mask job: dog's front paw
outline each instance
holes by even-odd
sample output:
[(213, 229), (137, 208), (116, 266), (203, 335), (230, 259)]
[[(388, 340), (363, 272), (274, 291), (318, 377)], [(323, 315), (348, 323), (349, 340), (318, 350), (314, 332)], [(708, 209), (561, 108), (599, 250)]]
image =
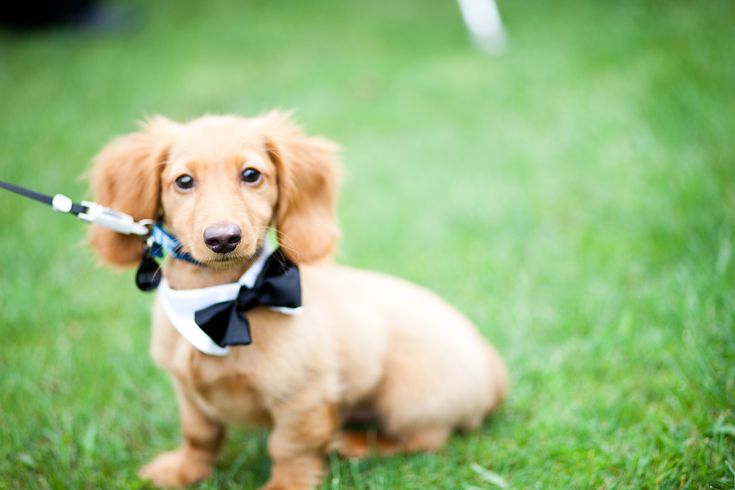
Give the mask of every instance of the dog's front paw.
[(272, 466), (270, 480), (259, 490), (315, 490), (319, 485), (326, 474), (326, 467), (323, 454), (314, 452), (291, 458), (283, 459), (275, 459)]
[(200, 459), (193, 456), (183, 449), (177, 449), (177, 450), (166, 452), (159, 455), (141, 469), (138, 474), (142, 478), (150, 481), (158, 487), (179, 487), (189, 485), (205, 479), (209, 476), (212, 470), (211, 464), (205, 462)]

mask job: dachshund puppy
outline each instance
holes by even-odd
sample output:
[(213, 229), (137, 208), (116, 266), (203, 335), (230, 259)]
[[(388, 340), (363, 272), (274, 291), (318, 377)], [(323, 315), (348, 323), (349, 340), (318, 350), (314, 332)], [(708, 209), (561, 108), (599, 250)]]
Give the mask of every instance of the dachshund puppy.
[[(175, 450), (163, 453), (142, 468), (139, 475), (162, 487), (188, 485), (209, 477), (228, 425), (263, 425), (272, 428), (267, 446), (273, 465), (266, 489), (313, 489), (321, 482), (326, 472), (325, 453), (333, 450), (347, 457), (438, 450), (455, 429), (474, 429), (506, 397), (509, 381), (501, 358), (465, 317), (432, 293), (400, 279), (332, 264), (339, 234), (335, 209), (339, 177), (335, 145), (326, 139), (305, 136), (285, 113), (273, 112), (256, 117), (206, 116), (181, 124), (158, 116), (145, 123), (140, 131), (115, 139), (98, 154), (90, 177), (95, 201), (140, 219), (156, 220), (179, 244), (179, 251), (192, 260), (165, 259), (162, 270), (164, 278), (154, 306), (151, 351), (154, 361), (171, 375), (179, 403), (183, 441)], [(203, 331), (187, 332), (171, 320), (179, 314), (166, 298), (179, 294), (181, 307), (188, 308), (187, 293), (235, 283), (261, 261), (275, 232), (282, 262), (296, 264), (302, 307), (289, 312), (259, 304), (240, 314), (246, 318), (252, 343), (216, 344)], [(137, 266), (144, 252), (143, 240), (92, 226), (89, 241), (104, 262), (123, 267)], [(366, 415), (378, 422), (382, 436), (375, 442), (366, 435), (341, 429), (345, 421)]]

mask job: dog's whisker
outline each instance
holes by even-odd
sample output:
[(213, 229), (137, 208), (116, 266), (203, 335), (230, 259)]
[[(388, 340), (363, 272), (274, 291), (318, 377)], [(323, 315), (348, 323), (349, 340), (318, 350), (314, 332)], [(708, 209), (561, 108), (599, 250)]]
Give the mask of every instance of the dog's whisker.
[(293, 257), (297, 255), (297, 250), (285, 244), (286, 240), (288, 237), (285, 232), (281, 230), (276, 228), (275, 231), (277, 239), (278, 239), (279, 245), (287, 254)]

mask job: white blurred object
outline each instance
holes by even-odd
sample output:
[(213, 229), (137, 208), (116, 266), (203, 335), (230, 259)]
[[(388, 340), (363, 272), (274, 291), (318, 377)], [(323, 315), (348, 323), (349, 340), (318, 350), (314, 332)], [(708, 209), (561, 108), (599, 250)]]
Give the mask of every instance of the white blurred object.
[(474, 41), (481, 49), (494, 54), (498, 54), (504, 51), (507, 43), (506, 37), (499, 11), (494, 0), (459, 0), (460, 9), (466, 25), (470, 32)]

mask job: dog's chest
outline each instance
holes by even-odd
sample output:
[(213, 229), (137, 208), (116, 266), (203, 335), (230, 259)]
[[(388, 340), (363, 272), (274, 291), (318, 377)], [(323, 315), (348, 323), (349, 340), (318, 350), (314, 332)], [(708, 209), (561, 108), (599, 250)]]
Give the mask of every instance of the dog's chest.
[(184, 391), (199, 407), (205, 413), (214, 419), (228, 424), (243, 425), (269, 425), (270, 417), (263, 405), (259, 390), (255, 388), (253, 375), (243, 367), (248, 365), (238, 356), (211, 356), (198, 351), (175, 331), (159, 308), (154, 308), (151, 354), (155, 362), (174, 377), (178, 388)]
[(193, 351), (188, 371), (188, 378), (184, 384), (187, 390), (203, 411), (212, 417), (228, 424), (239, 425), (270, 425), (270, 417), (261, 400), (259, 391), (254, 388), (251, 376), (232, 368), (225, 359), (203, 355)]

